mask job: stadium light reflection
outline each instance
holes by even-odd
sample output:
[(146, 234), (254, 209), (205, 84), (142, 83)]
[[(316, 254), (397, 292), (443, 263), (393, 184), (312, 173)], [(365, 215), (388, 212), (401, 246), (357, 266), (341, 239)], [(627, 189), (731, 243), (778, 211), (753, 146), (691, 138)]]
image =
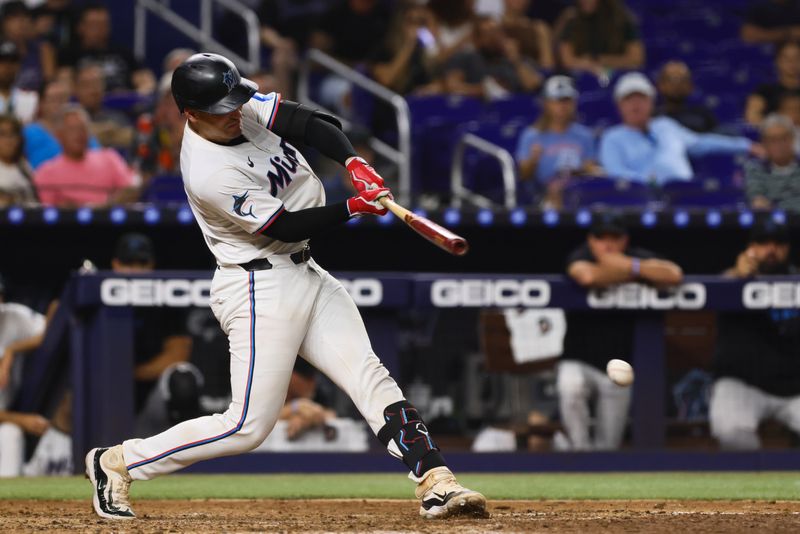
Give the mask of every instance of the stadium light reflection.
[(110, 212), (109, 216), (112, 223), (117, 224), (121, 224), (125, 222), (127, 218), (127, 213), (125, 209), (121, 207), (114, 207)]
[(82, 207), (77, 210), (76, 215), (76, 219), (78, 223), (83, 224), (89, 224), (92, 220), (93, 216), (93, 212), (91, 208), (87, 207)]
[(551, 227), (558, 225), (560, 217), (559, 213), (555, 210), (549, 209), (543, 212), (542, 216), (542, 220), (545, 225)]
[(494, 215), (490, 209), (480, 209), (477, 214), (477, 221), (479, 225), (484, 226), (488, 226), (492, 224)]
[(161, 213), (157, 208), (153, 207), (148, 207), (144, 212), (143, 217), (144, 215), (144, 221), (148, 224), (156, 224), (160, 221)]
[(443, 215), (443, 219), (446, 225), (450, 225), (454, 226), (459, 224), (461, 217), (460, 211), (454, 208), (450, 208), (445, 211)]
[(650, 228), (656, 225), (657, 221), (657, 214), (652, 211), (646, 211), (641, 214), (640, 221), (642, 226)]
[(13, 207), (8, 210), (7, 215), (8, 221), (13, 224), (20, 224), (24, 219), (24, 212), (22, 208), (18, 207)]
[(187, 207), (183, 207), (178, 210), (177, 215), (177, 220), (182, 224), (191, 224), (194, 219), (191, 209)]
[(673, 220), (674, 224), (678, 227), (684, 227), (688, 225), (689, 221), (689, 214), (686, 212), (681, 210), (674, 213)]
[(738, 220), (741, 227), (748, 227), (752, 226), (754, 219), (752, 212), (748, 211), (744, 211), (739, 214)]
[(706, 217), (706, 222), (709, 227), (717, 227), (721, 224), (722, 220), (722, 216), (719, 211), (712, 210), (707, 212)]
[(786, 213), (781, 210), (777, 210), (772, 213), (772, 220), (775, 224), (782, 225), (786, 224), (787, 219), (786, 218)]
[(59, 212), (57, 208), (50, 206), (44, 209), (42, 213), (42, 218), (45, 223), (49, 224), (53, 224), (57, 222), (59, 218)]
[(527, 213), (522, 209), (518, 208), (511, 211), (509, 218), (512, 225), (517, 226), (522, 226), (526, 223), (527, 219)]
[(576, 213), (575, 218), (577, 224), (582, 227), (586, 227), (590, 225), (592, 221), (592, 214), (589, 210), (581, 209)]

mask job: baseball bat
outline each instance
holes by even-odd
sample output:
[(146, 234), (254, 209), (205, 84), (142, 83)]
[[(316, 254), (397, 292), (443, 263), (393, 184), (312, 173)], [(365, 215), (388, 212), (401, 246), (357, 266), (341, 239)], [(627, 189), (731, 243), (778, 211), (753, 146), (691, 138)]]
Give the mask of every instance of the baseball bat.
[(378, 200), (384, 206), (416, 232), (437, 246), (451, 254), (461, 256), (467, 253), (469, 247), (467, 241), (462, 237), (424, 217), (415, 214), (387, 197), (384, 197)]

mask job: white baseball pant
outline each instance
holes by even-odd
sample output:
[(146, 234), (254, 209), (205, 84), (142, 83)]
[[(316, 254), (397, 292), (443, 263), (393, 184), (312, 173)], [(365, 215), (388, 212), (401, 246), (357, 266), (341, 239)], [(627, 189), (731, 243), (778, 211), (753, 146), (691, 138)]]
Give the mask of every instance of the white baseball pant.
[[(619, 387), (611, 381), (607, 374), (586, 363), (575, 360), (561, 360), (558, 365), (557, 386), (561, 418), (573, 450), (613, 450), (619, 448), (625, 429), (631, 397), (631, 387)], [(589, 402), (596, 398), (594, 440), (590, 436), (590, 407)]]
[(773, 418), (781, 422), (795, 432), (800, 434), (800, 396), (788, 397), (779, 397), (765, 392), (738, 379), (726, 377), (714, 381), (710, 402), (709, 419), (711, 432), (723, 449), (734, 450), (750, 450), (759, 448), (761, 443), (758, 433), (759, 424), (764, 420)]
[(211, 288), (211, 308), (229, 339), (230, 348), (232, 401), (225, 413), (202, 417), (180, 423), (162, 433), (146, 439), (133, 439), (123, 442), (124, 458), (133, 480), (145, 480), (169, 473), (205, 459), (247, 452), (260, 445), (273, 428), (284, 401), (296, 356), (300, 354), (347, 393), (375, 433), (385, 424), (383, 412), (388, 405), (403, 400), (402, 392), (372, 350), (363, 321), (353, 301), (340, 283), (312, 260), (295, 266), (287, 254), (269, 257), (273, 269), (247, 272), (239, 267), (224, 267), (216, 269)]

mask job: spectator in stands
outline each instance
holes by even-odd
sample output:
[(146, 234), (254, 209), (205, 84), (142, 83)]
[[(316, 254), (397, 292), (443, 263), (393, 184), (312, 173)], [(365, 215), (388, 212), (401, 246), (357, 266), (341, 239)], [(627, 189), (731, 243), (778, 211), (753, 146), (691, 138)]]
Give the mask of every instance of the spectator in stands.
[(637, 69), (643, 67), (645, 56), (645, 50), (633, 17), (628, 11), (621, 0), (578, 0), (577, 5), (563, 13), (560, 25), (564, 28), (556, 37), (561, 64), (567, 69), (589, 72), (599, 77), (607, 76), (607, 71), (621, 69)]
[(24, 123), (30, 122), (34, 117), (38, 103), (38, 96), (36, 92), (24, 90), (16, 86), (15, 82), (21, 66), (19, 51), (14, 43), (3, 40), (0, 44), (0, 113), (7, 114), (12, 114)]
[[(630, 399), (630, 388), (617, 387), (604, 372), (607, 362), (614, 357), (630, 361), (632, 353), (634, 313), (623, 312), (603, 314), (580, 312), (567, 312), (567, 331), (565, 336), (563, 353), (558, 367), (557, 386), (562, 423), (567, 434), (569, 450), (610, 450), (620, 447), (625, 427)], [(567, 260), (567, 274), (582, 287), (589, 289), (604, 289), (617, 284), (632, 282), (651, 284), (661, 287), (679, 285), (682, 280), (682, 269), (675, 263), (658, 258), (655, 254), (644, 249), (630, 247), (628, 234), (624, 224), (616, 214), (606, 212), (595, 217), (585, 243), (571, 253)], [(594, 436), (590, 436), (590, 402), (594, 398), (595, 429)]]
[(174, 71), (181, 63), (193, 55), (197, 53), (195, 50), (188, 48), (175, 48), (168, 53), (164, 58), (162, 62), (162, 73), (168, 73)]
[[(38, 110), (37, 121), (25, 125), (23, 131), (25, 140), (24, 145), (25, 158), (35, 171), (41, 164), (57, 156), (63, 152), (56, 133), (56, 122), (62, 110), (70, 102), (71, 94), (69, 85), (61, 81), (56, 80), (46, 84), (41, 93)], [(93, 149), (100, 148), (100, 144), (95, 137), (91, 135), (88, 148)]]
[[(137, 416), (137, 435), (150, 435), (160, 432), (181, 421), (199, 416), (199, 396), (203, 381), (200, 371), (189, 362), (192, 345), (192, 340), (187, 329), (185, 310), (178, 308), (157, 308), (134, 308), (134, 352), (135, 404)], [(122, 275), (151, 273), (157, 264), (153, 242), (147, 236), (137, 233), (128, 233), (120, 237), (116, 244), (111, 264), (112, 270)]]
[(39, 91), (45, 82), (53, 79), (56, 73), (56, 52), (53, 45), (35, 34), (31, 12), (23, 1), (15, 0), (4, 4), (0, 10), (0, 19), (2, 23), (2, 33), (4, 38), (14, 43), (18, 48), (21, 58), (21, 66), (15, 83), (19, 88), (32, 91)]
[(472, 0), (430, 0), (428, 4), (435, 18), (435, 29), (434, 34), (436, 42), (436, 55), (435, 60), (436, 64), (443, 64), (454, 55), (472, 48), (475, 13)]
[(426, 6), (410, 3), (396, 13), (393, 19), (390, 31), (382, 46), (372, 59), (370, 70), (374, 79), (395, 92), (405, 95), (430, 82), (432, 78), (432, 66), (435, 43), (432, 32), (434, 25), (432, 13)]
[[(796, 433), (800, 433), (800, 360), (797, 356), (800, 349), (800, 312), (795, 309), (774, 309), (770, 310), (720, 313), (717, 320), (717, 344), (714, 362), (715, 380), (712, 391), (709, 414), (711, 432), (722, 448), (739, 450), (760, 448), (758, 430), (760, 423), (767, 419), (774, 419), (784, 424)], [(800, 270), (790, 263), (790, 238), (787, 228), (768, 220), (756, 225), (751, 234), (747, 248), (737, 257), (736, 264), (724, 273), (725, 277), (748, 280), (763, 275), (796, 275)]]
[(786, 93), (781, 97), (777, 112), (779, 114), (788, 117), (792, 122), (794, 126), (794, 132), (795, 136), (794, 147), (795, 154), (800, 155), (800, 94)]
[(757, 156), (763, 155), (763, 147), (743, 137), (731, 137), (708, 133), (700, 135), (689, 130), (670, 117), (652, 117), (655, 89), (645, 75), (636, 72), (623, 75), (615, 85), (613, 94), (623, 123), (610, 128), (602, 135), (600, 143), (600, 163), (609, 175), (630, 180), (655, 184), (661, 184), (669, 179), (691, 180), (693, 172), (688, 156), (712, 153), (750, 153)]
[(534, 124), (523, 131), (518, 141), (516, 155), (520, 179), (530, 184), (534, 195), (544, 189), (543, 203), (546, 207), (561, 208), (561, 192), (571, 176), (579, 174), (599, 174), (603, 172), (595, 162), (595, 141), (590, 129), (575, 122), (576, 104), (578, 93), (569, 77), (558, 75), (548, 79), (544, 85), (542, 95), (544, 102), (542, 112)]
[(505, 0), (504, 7), (504, 12), (500, 21), (505, 32), (509, 37), (517, 42), (521, 54), (535, 63), (541, 69), (551, 69), (555, 66), (555, 62), (552, 45), (552, 36), (550, 28), (544, 21), (531, 19), (527, 15), (531, 0)]
[(279, 414), (278, 419), (287, 421), (287, 439), (292, 440), (296, 439), (306, 432), (315, 428), (324, 427), (327, 421), (336, 417), (335, 411), (324, 406), (315, 399), (317, 395), (316, 369), (303, 359), (298, 356), (290, 380), (287, 393), (286, 401)]
[(258, 91), (263, 94), (268, 94), (272, 92), (279, 92), (278, 81), (276, 77), (270, 72), (266, 70), (261, 70), (247, 76), (251, 81), (255, 82), (258, 87)]
[(74, 35), (74, 28), (77, 17), (76, 11), (70, 0), (45, 0), (42, 4), (36, 7), (33, 12), (35, 31), (36, 35), (43, 37), (53, 44), (58, 49), (66, 48), (72, 44)]
[(758, 209), (767, 209), (778, 208), (793, 211), (800, 211), (800, 163), (794, 151), (794, 143), (795, 133), (794, 126), (789, 118), (778, 114), (771, 114), (764, 121), (761, 128), (761, 138), (767, 157), (763, 160), (749, 160), (744, 166), (747, 196), (752, 207)]
[(783, 43), (777, 47), (775, 54), (775, 67), (778, 79), (774, 82), (762, 84), (752, 93), (747, 98), (745, 113), (745, 120), (752, 125), (758, 125), (766, 115), (777, 110), (781, 97), (786, 94), (800, 94), (800, 43), (790, 41)]
[(749, 8), (745, 15), (741, 31), (741, 39), (747, 43), (778, 43), (790, 40), (800, 40), (800, 4), (795, 0), (762, 0)]
[(104, 106), (104, 99), (106, 95), (106, 79), (100, 64), (84, 63), (78, 67), (75, 82), (75, 93), (78, 102), (88, 113), (91, 121), (90, 128), (92, 135), (97, 138), (102, 146), (115, 148), (122, 151), (129, 150), (133, 142), (133, 128), (131, 122), (124, 113)]
[(134, 90), (140, 94), (151, 94), (155, 88), (155, 78), (151, 71), (138, 63), (129, 49), (111, 42), (111, 22), (108, 8), (101, 4), (90, 4), (83, 8), (76, 27), (77, 41), (67, 48), (61, 50), (58, 62), (65, 75), (74, 76), (76, 69), (86, 63), (99, 64), (106, 76), (106, 88), (108, 92), (127, 91)]
[(685, 127), (695, 132), (702, 133), (710, 132), (716, 128), (717, 122), (713, 112), (705, 105), (690, 103), (689, 98), (694, 90), (691, 73), (685, 62), (674, 60), (666, 63), (659, 72), (657, 82), (660, 103), (655, 114), (670, 117)]
[[(348, 0), (344, 2), (338, 2), (327, 11), (321, 20), (318, 29), (313, 32), (310, 38), (310, 46), (332, 54), (335, 58), (349, 65), (358, 65), (368, 60), (377, 43), (382, 43), (388, 31), (392, 13), (389, 6), (377, 0)], [(352, 109), (350, 82), (336, 75), (329, 75), (323, 79), (320, 85), (320, 100), (322, 104), (345, 116), (350, 116)]]
[(530, 62), (521, 56), (517, 42), (506, 35), (498, 22), (488, 17), (481, 17), (476, 20), (474, 32), (474, 50), (461, 52), (453, 56), (443, 65), (440, 83), (446, 93), (478, 97), (491, 99), (504, 97), (511, 93), (534, 92), (541, 86), (542, 77)]
[(319, 25), (330, 5), (329, 0), (304, 0), (300, 2), (293, 0), (262, 0), (258, 12), (259, 19), (261, 23), (261, 41), (269, 46), (273, 46), (276, 41), (280, 44), (280, 40), (290, 41), (283, 45), (290, 47), (296, 51), (306, 50), (311, 34)]
[(32, 203), (36, 201), (32, 179), (32, 170), (23, 157), (23, 144), (22, 125), (17, 119), (9, 115), (1, 115), (0, 120), (0, 208), (12, 204), (23, 204)]
[(64, 153), (41, 165), (34, 174), (34, 180), (40, 200), (46, 204), (68, 207), (83, 205), (104, 205), (130, 200), (137, 197), (136, 177), (118, 153), (112, 149), (89, 150), (89, 130), (90, 120), (85, 110), (78, 105), (67, 105), (62, 109), (56, 122), (56, 130)]
[(167, 73), (163, 76), (159, 86), (157, 101), (152, 117), (152, 131), (145, 143), (144, 151), (138, 146), (139, 170), (145, 180), (150, 177), (160, 175), (171, 175), (176, 176), (180, 174), (180, 149), (187, 117), (181, 113), (176, 104), (170, 86), (171, 74)]

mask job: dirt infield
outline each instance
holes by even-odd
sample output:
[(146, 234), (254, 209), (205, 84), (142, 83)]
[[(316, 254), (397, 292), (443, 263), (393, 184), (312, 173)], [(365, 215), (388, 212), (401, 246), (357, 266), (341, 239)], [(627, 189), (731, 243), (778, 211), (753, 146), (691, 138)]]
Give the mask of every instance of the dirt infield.
[(679, 534), (683, 532), (800, 532), (800, 502), (730, 501), (493, 501), (490, 507), (491, 518), (485, 519), (465, 519), (431, 522), (418, 518), (416, 502), (391, 500), (247, 500), (141, 501), (135, 503), (139, 518), (132, 522), (108, 522), (95, 517), (87, 501), (26, 501), (0, 500), (0, 532), (72, 531), (98, 532), (112, 529), (116, 532), (347, 532), (545, 532), (549, 533), (608, 532), (638, 532)]

